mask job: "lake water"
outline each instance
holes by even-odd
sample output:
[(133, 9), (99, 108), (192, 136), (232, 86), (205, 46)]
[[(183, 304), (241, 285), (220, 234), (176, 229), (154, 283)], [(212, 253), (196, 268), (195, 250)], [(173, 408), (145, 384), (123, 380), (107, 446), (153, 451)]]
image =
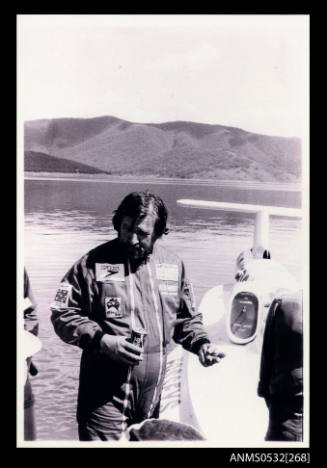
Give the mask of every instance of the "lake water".
[[(176, 200), (180, 198), (190, 198), (242, 203), (272, 205), (299, 208), (301, 204), (301, 193), (296, 191), (272, 190), (264, 186), (260, 189), (236, 189), (229, 186), (168, 183), (135, 182), (119, 183), (67, 180), (31, 180), (25, 179), (24, 260), (38, 307), (40, 327), (39, 336), (43, 344), (42, 350), (35, 355), (34, 361), (40, 373), (31, 379), (36, 399), (35, 409), (38, 440), (78, 440), (75, 417), (80, 353), (79, 348), (65, 344), (56, 336), (52, 327), (49, 308), (62, 277), (74, 262), (93, 247), (115, 237), (111, 222), (112, 213), (124, 196), (134, 190), (148, 189), (162, 197), (168, 206), (170, 234), (159, 241), (175, 250), (184, 261), (193, 285), (198, 304), (208, 289), (219, 284), (232, 283), (236, 258), (240, 251), (251, 246), (254, 222), (252, 215), (185, 208), (177, 205)], [(301, 221), (296, 219), (271, 217), (270, 250), (274, 259), (283, 263), (301, 283), (301, 263), (302, 234)]]

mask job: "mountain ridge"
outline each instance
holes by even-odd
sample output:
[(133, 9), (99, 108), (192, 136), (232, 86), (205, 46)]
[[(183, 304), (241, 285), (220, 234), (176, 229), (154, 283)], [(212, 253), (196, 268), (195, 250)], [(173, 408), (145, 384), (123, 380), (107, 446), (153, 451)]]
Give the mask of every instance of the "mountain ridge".
[(237, 180), (247, 179), (260, 181), (297, 182), (301, 177), (301, 140), (296, 137), (283, 137), (264, 135), (229, 126), (183, 121), (156, 123), (136, 123), (111, 116), (102, 116), (91, 118), (40, 119), (24, 122), (24, 149), (49, 155), (87, 165), (104, 172), (120, 175), (131, 173), (142, 176), (151, 174), (161, 177), (196, 178), (209, 178)]

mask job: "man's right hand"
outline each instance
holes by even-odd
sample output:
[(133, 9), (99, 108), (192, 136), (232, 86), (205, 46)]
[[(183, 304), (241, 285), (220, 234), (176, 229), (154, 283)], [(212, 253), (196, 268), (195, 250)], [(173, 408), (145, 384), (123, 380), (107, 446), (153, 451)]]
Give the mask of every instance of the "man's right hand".
[(104, 334), (100, 342), (100, 351), (109, 357), (113, 360), (124, 364), (131, 365), (136, 365), (143, 360), (143, 350), (140, 348), (127, 341), (127, 338), (122, 336), (113, 336), (108, 334)]

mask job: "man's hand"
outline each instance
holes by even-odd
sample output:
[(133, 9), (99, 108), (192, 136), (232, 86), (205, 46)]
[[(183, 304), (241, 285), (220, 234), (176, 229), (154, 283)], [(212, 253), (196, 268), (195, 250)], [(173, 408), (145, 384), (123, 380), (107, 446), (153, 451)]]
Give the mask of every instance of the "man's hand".
[(122, 336), (113, 336), (108, 334), (104, 334), (100, 342), (100, 351), (109, 357), (113, 360), (124, 364), (131, 365), (136, 365), (143, 360), (143, 350), (140, 348), (127, 341), (127, 338)]
[(222, 352), (220, 352), (217, 346), (211, 343), (204, 343), (200, 348), (198, 352), (199, 359), (201, 364), (206, 367), (220, 362), (220, 360), (226, 355)]

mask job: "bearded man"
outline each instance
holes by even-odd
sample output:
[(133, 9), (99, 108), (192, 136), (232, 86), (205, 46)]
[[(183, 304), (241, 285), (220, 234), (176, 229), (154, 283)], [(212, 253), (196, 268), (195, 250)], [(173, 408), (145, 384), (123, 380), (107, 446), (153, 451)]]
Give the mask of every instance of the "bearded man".
[[(159, 416), (160, 399), (165, 373), (168, 343), (173, 339), (185, 349), (198, 355), (202, 365), (206, 366), (219, 362), (224, 355), (210, 341), (202, 323), (202, 316), (196, 311), (192, 286), (186, 275), (184, 265), (177, 255), (156, 242), (167, 232), (167, 209), (161, 198), (148, 192), (133, 192), (123, 199), (113, 217), (113, 225), (118, 237), (95, 248), (78, 260), (64, 277), (51, 307), (52, 313), (51, 318), (55, 331), (63, 341), (82, 348), (77, 414), (80, 440), (119, 440), (130, 425)], [(144, 329), (146, 334), (143, 348), (131, 342), (131, 334), (138, 329)]]

